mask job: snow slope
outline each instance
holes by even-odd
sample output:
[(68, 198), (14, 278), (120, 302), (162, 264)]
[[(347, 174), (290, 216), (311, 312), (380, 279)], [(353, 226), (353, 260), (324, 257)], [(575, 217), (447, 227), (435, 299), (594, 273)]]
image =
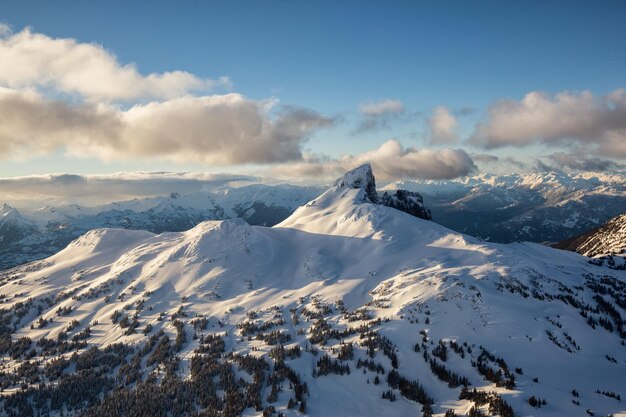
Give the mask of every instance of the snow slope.
[[(33, 404), (33, 398), (47, 398), (37, 384), (54, 382), (49, 363), (63, 356), (60, 381), (84, 366), (89, 347), (133, 346), (137, 363), (129, 353), (122, 361), (138, 368), (139, 379), (123, 379), (126, 364), (108, 369), (120, 391), (102, 388), (103, 397), (71, 407), (66, 397), (65, 415), (87, 410), (88, 415), (109, 415), (121, 392), (140, 389), (137, 380), (156, 388), (172, 381), (171, 372), (193, 383), (199, 379), (196, 354), (233, 369), (238, 379), (229, 379), (234, 391), (227, 390), (222, 372), (210, 374), (217, 385), (215, 404), (235, 404), (237, 395), (244, 397), (260, 387), (260, 407), (243, 406), (243, 415), (259, 415), (270, 406), (287, 416), (300, 415), (298, 395), (306, 399), (304, 414), (312, 416), (394, 416), (443, 414), (450, 410), (466, 416), (474, 406), (487, 415), (511, 415), (502, 400), (519, 416), (626, 415), (621, 396), (626, 394), (626, 331), (626, 277), (624, 272), (589, 264), (584, 256), (531, 243), (502, 244), (487, 243), (372, 201), (373, 176), (368, 165), (351, 172), (275, 227), (251, 226), (241, 219), (203, 222), (188, 231), (157, 234), (132, 230), (100, 229), (89, 232), (52, 257), (4, 272), (0, 277), (4, 356), (0, 369), (6, 380), (0, 412), (16, 412), (18, 404)], [(161, 329), (170, 338), (167, 352), (180, 358), (180, 362), (151, 360), (161, 347), (146, 344)], [(229, 352), (260, 358), (270, 364), (258, 379)], [(224, 342), (224, 354), (212, 357), (204, 340), (207, 335), (219, 336)], [(45, 340), (70, 340), (75, 344), (44, 353)], [(283, 344), (287, 350), (299, 345), (301, 350), (279, 362), (274, 349)], [(464, 392), (459, 380), (484, 393), (484, 402)], [(298, 375), (297, 382), (277, 379), (287, 367)], [(528, 402), (531, 396), (547, 402), (537, 409)], [(421, 397), (416, 385), (408, 382), (417, 380), (425, 393)], [(339, 361), (325, 366), (324, 355)], [(305, 394), (297, 394), (301, 382), (306, 382)], [(380, 398), (389, 391), (396, 401)], [(49, 402), (51, 415), (60, 415)], [(295, 397), (296, 408), (288, 407)]]

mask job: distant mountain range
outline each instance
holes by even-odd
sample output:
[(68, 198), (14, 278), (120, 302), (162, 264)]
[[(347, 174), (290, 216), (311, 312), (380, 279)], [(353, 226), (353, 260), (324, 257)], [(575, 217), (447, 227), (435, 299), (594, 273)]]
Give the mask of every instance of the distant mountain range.
[[(431, 211), (433, 220), (451, 229), (489, 241), (506, 243), (515, 241), (558, 242), (598, 227), (611, 218), (624, 212), (626, 205), (626, 173), (603, 174), (585, 173), (568, 175), (557, 173), (534, 173), (534, 174), (498, 176), (485, 174), (448, 181), (403, 181), (390, 184), (379, 190), (380, 198), (387, 199), (389, 205), (397, 204), (404, 205), (411, 199), (410, 192), (419, 193)], [(149, 231), (155, 233), (188, 230), (203, 221), (242, 218), (252, 225), (272, 226), (287, 218), (295, 208), (312, 199), (322, 191), (324, 187), (306, 187), (291, 185), (253, 185), (244, 187), (224, 189), (220, 191), (183, 195), (173, 192), (167, 196), (116, 202), (95, 207), (72, 205), (52, 207), (48, 206), (35, 210), (19, 211), (5, 204), (0, 210), (0, 270), (30, 261), (47, 257), (57, 252), (78, 236), (93, 228), (110, 227)], [(399, 201), (395, 192), (399, 189), (409, 190), (400, 193)]]
[(551, 172), (547, 173), (517, 174), (501, 176), (485, 174), (444, 181), (402, 181), (388, 185), (385, 189), (399, 188), (419, 192), (432, 212), (433, 220), (451, 229), (478, 237), (484, 240), (505, 243), (517, 241), (546, 242), (558, 242), (598, 227), (613, 217), (623, 213), (626, 207), (626, 173), (589, 173), (567, 174)]

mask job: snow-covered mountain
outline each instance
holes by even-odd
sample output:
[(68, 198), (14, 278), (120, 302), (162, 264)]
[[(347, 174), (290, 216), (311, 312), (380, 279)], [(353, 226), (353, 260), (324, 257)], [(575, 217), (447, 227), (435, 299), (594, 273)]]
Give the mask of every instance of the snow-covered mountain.
[(491, 241), (507, 243), (515, 241), (558, 242), (598, 227), (616, 215), (623, 213), (626, 202), (626, 172), (596, 173), (590, 172), (571, 174), (550, 172), (546, 173), (516, 174), (500, 176), (485, 174), (445, 181), (402, 181), (388, 185), (386, 189), (400, 188), (418, 192), (423, 195), (432, 212), (435, 221), (452, 229)]
[(540, 416), (626, 415), (621, 396), (626, 393), (626, 328), (626, 273), (591, 264), (582, 255), (531, 243), (499, 244), (484, 242), (383, 204), (368, 165), (349, 173), (275, 227), (252, 226), (240, 219), (203, 222), (186, 232), (160, 233), (106, 228), (90, 231), (50, 258), (1, 273), (0, 355), (1, 412), (5, 415), (168, 416), (302, 415), (319, 416), (495, 415)]
[[(626, 203), (626, 175), (622, 173), (607, 174), (587, 173), (572, 175), (549, 173), (524, 175), (495, 176), (486, 174), (447, 181), (406, 181), (389, 184), (378, 193), (378, 198), (385, 201), (386, 205), (406, 210), (413, 208), (419, 217), (428, 217), (431, 213), (422, 210), (424, 196), (435, 221), (451, 229), (491, 241), (502, 242), (520, 241), (555, 242), (595, 229), (615, 215), (622, 213)], [(21, 210), (19, 226), (0, 227), (0, 270), (52, 255), (67, 245), (70, 241), (94, 228), (109, 227), (151, 231), (156, 233), (188, 230), (202, 221), (241, 218), (253, 225), (271, 226), (287, 218), (297, 207), (306, 203), (323, 191), (321, 187), (251, 185), (245, 187), (224, 189), (219, 191), (183, 195), (173, 192), (167, 196), (110, 203), (95, 207), (83, 207), (75, 204), (58, 207), (47, 206), (36, 210)]]
[(27, 212), (21, 213), (5, 204), (0, 210), (0, 270), (49, 256), (59, 251), (74, 239), (92, 229), (108, 227), (150, 231), (156, 233), (187, 230), (206, 220), (218, 220), (239, 217), (254, 225), (274, 225), (289, 216), (295, 208), (313, 198), (321, 192), (319, 187), (301, 187), (289, 185), (268, 186), (263, 184), (188, 195), (180, 195), (174, 192), (167, 196), (116, 202), (95, 207), (82, 207), (75, 204), (58, 207), (48, 206)]

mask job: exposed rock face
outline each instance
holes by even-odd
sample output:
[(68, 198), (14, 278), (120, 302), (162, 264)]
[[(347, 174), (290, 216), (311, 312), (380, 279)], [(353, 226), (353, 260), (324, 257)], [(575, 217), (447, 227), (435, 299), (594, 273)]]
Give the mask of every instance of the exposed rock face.
[(419, 193), (403, 190), (396, 190), (395, 194), (392, 195), (387, 192), (384, 193), (381, 200), (381, 204), (403, 211), (416, 217), (428, 220), (432, 220), (431, 211), (423, 205), (423, 198)]
[(375, 179), (370, 164), (365, 164), (355, 169), (348, 172), (343, 176), (336, 180), (334, 186), (346, 188), (364, 189), (362, 203), (371, 203), (384, 205), (407, 213), (421, 219), (432, 220), (431, 211), (423, 205), (423, 198), (419, 193), (398, 189), (393, 195), (386, 192), (381, 196), (377, 193)]
[(375, 177), (374, 177), (371, 166), (369, 164), (365, 164), (351, 171), (349, 171), (341, 177), (335, 181), (334, 186), (346, 188), (360, 188), (364, 190), (363, 202), (368, 202), (378, 204), (380, 204), (380, 199), (376, 191)]

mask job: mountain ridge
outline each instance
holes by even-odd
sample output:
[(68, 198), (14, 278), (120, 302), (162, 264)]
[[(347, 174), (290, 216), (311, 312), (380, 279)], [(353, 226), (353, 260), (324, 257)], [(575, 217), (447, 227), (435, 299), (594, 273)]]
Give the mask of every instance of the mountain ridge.
[(206, 193), (183, 195), (172, 193), (168, 196), (109, 203), (91, 208), (72, 205), (61, 207), (48, 206), (32, 211), (30, 220), (23, 216), (24, 220), (13, 230), (6, 229), (7, 238), (2, 239), (3, 235), (0, 222), (0, 270), (49, 256), (60, 250), (80, 235), (94, 228), (111, 227), (146, 230), (158, 233), (170, 231), (183, 231), (191, 228), (203, 220), (217, 220), (238, 217), (242, 217), (254, 224), (275, 224), (287, 217), (295, 208), (318, 193), (319, 189), (315, 187), (299, 187), (287, 185), (275, 186), (253, 185), (235, 189)]

